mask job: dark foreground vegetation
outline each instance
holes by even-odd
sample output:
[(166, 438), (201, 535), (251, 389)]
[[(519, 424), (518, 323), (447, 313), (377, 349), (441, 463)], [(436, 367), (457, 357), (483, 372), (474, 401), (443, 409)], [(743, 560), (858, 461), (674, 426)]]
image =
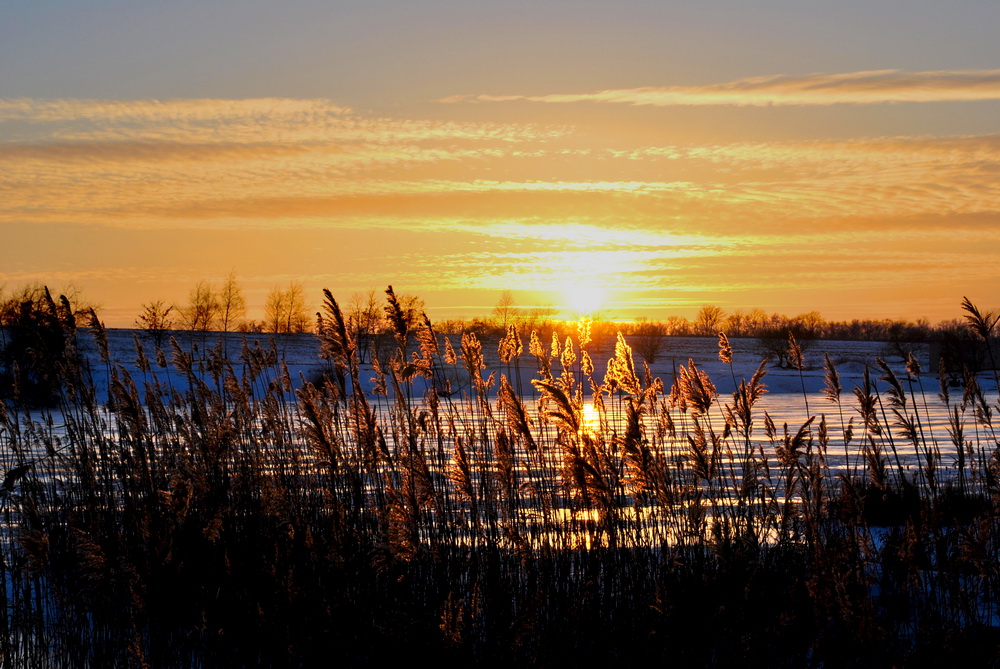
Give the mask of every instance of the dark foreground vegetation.
[[(329, 375), (296, 391), (276, 349), (248, 346), (227, 356), (222, 346), (201, 353), (136, 341), (137, 377), (111, 363), (102, 325), (91, 312), (88, 335), (97, 340), (104, 368), (87, 366), (78, 353), (77, 317), (67, 300), (45, 299), (26, 307), (16, 327), (5, 329), (9, 384), (0, 411), (2, 533), (0, 537), (0, 654), (3, 666), (216, 666), (362, 665), (432, 656), (437, 663), (591, 666), (599, 662), (654, 661), (680, 666), (923, 666), (944, 659), (995, 663), (1000, 647), (1000, 453), (992, 406), (970, 373), (963, 388), (939, 387), (951, 417), (947, 426), (931, 426), (921, 378), (913, 360), (902, 377), (882, 363), (855, 389), (843, 390), (834, 365), (827, 366), (828, 406), (801, 425), (777, 425), (754, 405), (765, 391), (765, 366), (725, 399), (692, 363), (667, 386), (637, 368), (622, 337), (606, 370), (594, 371), (586, 326), (573, 339), (521, 337), (513, 327), (499, 343), (505, 374), (484, 378), (482, 345), (473, 334), (451, 343), (435, 334), (429, 321), (413, 324), (390, 290), (386, 313), (396, 340), (392, 351), (370, 354), (373, 368), (359, 366), (358, 340), (328, 293), (319, 330)], [(965, 304), (972, 334), (989, 343), (997, 319)], [(508, 381), (531, 375), (542, 402), (527, 406)], [(830, 466), (833, 438), (847, 444), (846, 466)], [(791, 339), (790, 364), (800, 355)]]

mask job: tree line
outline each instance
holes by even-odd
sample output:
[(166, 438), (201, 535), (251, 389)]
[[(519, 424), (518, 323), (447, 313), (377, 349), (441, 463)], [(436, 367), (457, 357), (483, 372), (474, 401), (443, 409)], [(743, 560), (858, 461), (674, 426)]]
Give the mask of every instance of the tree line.
[[(929, 320), (875, 319), (826, 320), (817, 310), (791, 316), (766, 312), (760, 308), (725, 310), (716, 305), (703, 305), (693, 319), (675, 315), (659, 321), (641, 317), (631, 321), (618, 321), (601, 312), (585, 317), (588, 333), (596, 348), (614, 340), (618, 332), (628, 336), (637, 355), (651, 365), (660, 355), (668, 337), (714, 336), (723, 331), (731, 338), (756, 338), (760, 353), (783, 365), (791, 336), (805, 349), (815, 340), (883, 341), (904, 360), (912, 343), (940, 342), (945, 356), (961, 360), (971, 368), (979, 366), (968, 358), (970, 333), (961, 318), (933, 324)], [(190, 292), (188, 304), (179, 309), (179, 325), (185, 329), (280, 333), (312, 331), (313, 322), (307, 317), (302, 285), (293, 283), (286, 289), (277, 286), (268, 296), (262, 321), (245, 320), (246, 304), (232, 274), (218, 289), (202, 281)], [(556, 318), (556, 308), (517, 305), (510, 291), (502, 291), (488, 316), (437, 321), (435, 329), (442, 334), (473, 334), (481, 338), (503, 337), (512, 330), (523, 338), (535, 331), (543, 340), (573, 334), (576, 325)], [(359, 344), (359, 354), (364, 362), (371, 350), (387, 345), (392, 328), (381, 291), (373, 289), (354, 293), (344, 305), (345, 323)], [(426, 306), (422, 299), (410, 293), (395, 293), (405, 319), (412, 330), (420, 321)], [(137, 326), (156, 331), (157, 315), (166, 313), (162, 303), (152, 303), (137, 320)]]
[(262, 320), (247, 319), (247, 304), (242, 287), (231, 272), (219, 286), (204, 280), (198, 282), (189, 292), (187, 302), (180, 304), (169, 304), (161, 300), (144, 303), (141, 311), (135, 320), (135, 326), (159, 336), (171, 329), (181, 329), (193, 331), (296, 333), (312, 331), (312, 323), (303, 285), (297, 282), (290, 282), (287, 287), (275, 286), (268, 294), (264, 303)]
[[(673, 316), (660, 322), (641, 318), (631, 322), (618, 322), (596, 314), (577, 324), (555, 319), (553, 309), (517, 306), (505, 291), (488, 317), (439, 322), (434, 329), (440, 334), (473, 334), (481, 339), (505, 337), (513, 333), (523, 339), (535, 332), (542, 341), (568, 336), (585, 327), (595, 351), (622, 333), (629, 341), (637, 357), (652, 365), (667, 347), (669, 337), (726, 335), (756, 339), (758, 351), (779, 365), (786, 365), (790, 338), (803, 350), (819, 339), (887, 342), (886, 356), (906, 358), (914, 343), (935, 342), (936, 352), (953, 372), (981, 370), (992, 350), (984, 350), (973, 338), (964, 320), (954, 319), (933, 325), (927, 321), (876, 320), (827, 321), (816, 311), (791, 317), (755, 310), (727, 313), (717, 306), (702, 306), (694, 320)], [(72, 285), (56, 297), (44, 286), (31, 284), (9, 293), (0, 286), (0, 397), (19, 380), (22, 388), (38, 388), (38, 402), (58, 377), (61, 356), (75, 354), (55, 333), (77, 325), (101, 328), (97, 315), (100, 306), (89, 302)], [(150, 334), (158, 347), (164, 346), (169, 330), (184, 329), (192, 331), (297, 333), (314, 331), (316, 321), (309, 317), (302, 284), (275, 287), (267, 296), (262, 321), (247, 320), (247, 304), (241, 287), (232, 273), (218, 286), (202, 280), (190, 290), (186, 304), (169, 305), (160, 300), (145, 304), (135, 323)], [(400, 319), (407, 330), (416, 332), (424, 318), (425, 301), (409, 293), (393, 293), (395, 304), (390, 314), (381, 291), (356, 292), (344, 306), (345, 326), (358, 345), (359, 362), (365, 363), (373, 353), (384, 353), (393, 343), (394, 319)], [(49, 366), (36, 364), (42, 350), (53, 351), (43, 358), (57, 362)], [(985, 313), (994, 325), (999, 318), (996, 312)]]
[[(591, 335), (596, 341), (613, 338), (618, 331), (631, 337), (651, 339), (674, 336), (713, 336), (722, 331), (729, 336), (786, 342), (790, 333), (802, 341), (829, 339), (909, 343), (935, 341), (965, 332), (965, 325), (959, 318), (933, 324), (927, 320), (879, 319), (828, 320), (816, 311), (789, 316), (758, 309), (738, 309), (728, 312), (715, 305), (703, 305), (692, 320), (678, 315), (659, 320), (640, 317), (632, 321), (619, 321), (600, 313), (589, 316)], [(303, 285), (298, 282), (275, 286), (266, 296), (260, 320), (247, 318), (248, 308), (244, 290), (232, 272), (219, 285), (201, 279), (189, 292), (186, 302), (174, 303), (158, 300), (143, 303), (134, 323), (136, 327), (156, 334), (175, 329), (198, 331), (286, 333), (313, 332), (316, 314), (307, 300)], [(488, 316), (437, 321), (436, 331), (449, 334), (473, 333), (481, 337), (504, 336), (512, 326), (523, 337), (536, 330), (540, 335), (565, 334), (573, 326), (555, 318), (555, 308), (516, 305), (510, 291), (504, 291)], [(382, 291), (373, 289), (354, 293), (344, 305), (346, 321), (366, 347), (371, 339), (388, 331)], [(30, 283), (9, 293), (0, 288), (0, 328), (16, 321), (23, 304), (39, 304), (44, 300), (45, 286)], [(422, 299), (409, 293), (395, 293), (412, 326), (420, 320), (426, 305)], [(75, 286), (69, 286), (58, 292), (67, 296), (78, 316), (88, 314), (90, 309), (100, 310), (100, 305), (87, 300)]]

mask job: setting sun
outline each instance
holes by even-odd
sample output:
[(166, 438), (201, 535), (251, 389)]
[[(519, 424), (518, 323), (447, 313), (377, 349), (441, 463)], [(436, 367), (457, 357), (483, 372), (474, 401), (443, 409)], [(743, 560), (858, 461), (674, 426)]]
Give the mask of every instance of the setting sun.
[(573, 316), (590, 315), (603, 310), (607, 297), (607, 291), (602, 287), (591, 284), (577, 284), (564, 288), (565, 309)]

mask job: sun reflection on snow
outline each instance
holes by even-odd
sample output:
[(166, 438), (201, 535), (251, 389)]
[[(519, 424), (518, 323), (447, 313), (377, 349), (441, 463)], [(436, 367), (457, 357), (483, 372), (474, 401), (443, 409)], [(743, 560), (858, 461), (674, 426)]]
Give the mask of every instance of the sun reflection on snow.
[(585, 402), (582, 408), (580, 426), (581, 433), (594, 433), (600, 430), (600, 416), (598, 411), (592, 402)]

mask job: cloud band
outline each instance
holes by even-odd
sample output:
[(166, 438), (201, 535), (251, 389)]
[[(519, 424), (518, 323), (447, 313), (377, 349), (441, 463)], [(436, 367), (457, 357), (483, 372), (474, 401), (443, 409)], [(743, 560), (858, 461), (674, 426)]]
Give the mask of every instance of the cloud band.
[(791, 106), (815, 106), (839, 104), (882, 104), (887, 103), (1000, 100), (1000, 70), (968, 70), (905, 72), (898, 70), (879, 70), (837, 74), (779, 75), (741, 79), (723, 83), (699, 86), (645, 87), (607, 90), (578, 94), (518, 95), (464, 95), (445, 98), (442, 103), (523, 101), (553, 103), (591, 102), (654, 106), (702, 106), (709, 105), (754, 106), (782, 105)]

